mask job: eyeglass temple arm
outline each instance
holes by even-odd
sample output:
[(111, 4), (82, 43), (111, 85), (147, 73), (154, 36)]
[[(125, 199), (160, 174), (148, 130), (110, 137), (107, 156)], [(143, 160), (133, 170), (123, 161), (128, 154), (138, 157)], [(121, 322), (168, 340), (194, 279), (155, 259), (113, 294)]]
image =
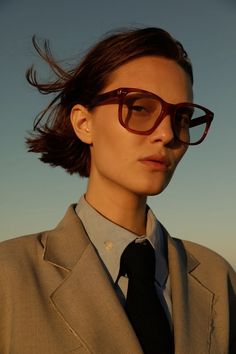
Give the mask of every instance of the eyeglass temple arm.
[(196, 119), (191, 120), (190, 125), (190, 127), (193, 127), (198, 126), (198, 125), (207, 123), (208, 121), (206, 116), (201, 116), (203, 117), (194, 118)]
[(96, 97), (95, 97), (90, 106), (90, 107), (94, 107), (101, 104), (111, 103), (113, 101), (117, 101), (117, 96), (114, 95), (114, 92), (115, 94), (117, 90), (115, 90), (113, 91), (99, 95)]

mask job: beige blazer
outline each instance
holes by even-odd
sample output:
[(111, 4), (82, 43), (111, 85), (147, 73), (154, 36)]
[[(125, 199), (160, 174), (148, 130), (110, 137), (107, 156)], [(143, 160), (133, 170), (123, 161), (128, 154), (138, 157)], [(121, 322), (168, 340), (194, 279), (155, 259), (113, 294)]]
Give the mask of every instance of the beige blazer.
[[(71, 206), (63, 219), (54, 230), (7, 241), (0, 244), (0, 354), (83, 354), (87, 353), (106, 354), (142, 354), (139, 343), (122, 307), (119, 302), (108, 277), (94, 248), (87, 236), (79, 219)], [(236, 354), (236, 275), (229, 265), (219, 256), (207, 249), (193, 243), (174, 239), (166, 234), (168, 239), (168, 255), (173, 307), (173, 320), (176, 354)]]

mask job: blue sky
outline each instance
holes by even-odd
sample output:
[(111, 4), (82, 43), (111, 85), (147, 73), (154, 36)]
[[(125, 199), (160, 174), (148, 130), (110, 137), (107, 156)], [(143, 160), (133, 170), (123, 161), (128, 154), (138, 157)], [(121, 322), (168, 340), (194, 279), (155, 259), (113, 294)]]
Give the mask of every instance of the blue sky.
[(23, 139), (32, 127), (34, 117), (47, 103), (48, 97), (42, 97), (27, 85), (24, 74), (26, 69), (33, 63), (41, 69), (43, 77), (47, 77), (48, 71), (39, 61), (32, 47), (31, 38), (34, 33), (40, 38), (50, 38), (53, 51), (58, 59), (73, 58), (82, 53), (106, 32), (112, 29), (129, 26), (152, 26), (161, 27), (169, 31), (184, 44), (193, 62), (195, 78), (194, 93), (196, 102), (206, 106), (215, 112), (215, 118), (207, 140), (200, 146), (190, 148), (177, 170), (174, 178), (167, 190), (159, 196), (150, 198), (149, 203), (172, 235), (204, 244), (222, 254), (236, 268), (235, 242), (236, 196), (235, 178), (236, 172), (235, 152), (236, 148), (236, 119), (235, 115), (236, 89), (236, 48), (235, 44), (236, 26), (236, 4), (234, 0), (177, 0), (154, 0), (142, 2), (132, 0), (110, 1), (42, 0), (38, 1), (22, 0), (0, 0), (0, 68), (1, 78), (0, 113), (1, 131), (0, 147), (1, 155), (0, 206), (1, 240), (54, 227), (63, 215), (68, 205), (76, 201), (86, 188), (86, 180), (75, 176), (69, 176), (63, 170), (50, 168), (39, 161), (36, 155), (27, 153)]

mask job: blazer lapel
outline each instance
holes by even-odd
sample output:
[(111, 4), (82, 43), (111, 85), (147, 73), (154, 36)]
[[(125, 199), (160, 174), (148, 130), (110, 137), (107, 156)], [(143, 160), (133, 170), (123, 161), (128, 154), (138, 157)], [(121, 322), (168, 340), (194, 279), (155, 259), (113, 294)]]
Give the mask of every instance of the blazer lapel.
[(190, 354), (209, 353), (210, 349), (211, 337), (213, 329), (213, 300), (214, 294), (201, 283), (194, 274), (194, 272), (199, 265), (199, 262), (189, 253), (184, 249), (182, 241), (173, 239), (168, 236), (168, 255), (170, 278), (171, 282), (172, 302), (174, 333), (176, 350), (176, 354)]
[(141, 354), (142, 352), (140, 345), (123, 309), (116, 295), (104, 268), (93, 246), (89, 240), (81, 223), (74, 211), (71, 206), (65, 217), (56, 229), (48, 234), (45, 243), (45, 248), (44, 259), (52, 263), (56, 266), (67, 270), (68, 274), (50, 296), (54, 308), (62, 318), (69, 329), (83, 344), (89, 352), (106, 354), (115, 353), (123, 353), (127, 352), (137, 354)]

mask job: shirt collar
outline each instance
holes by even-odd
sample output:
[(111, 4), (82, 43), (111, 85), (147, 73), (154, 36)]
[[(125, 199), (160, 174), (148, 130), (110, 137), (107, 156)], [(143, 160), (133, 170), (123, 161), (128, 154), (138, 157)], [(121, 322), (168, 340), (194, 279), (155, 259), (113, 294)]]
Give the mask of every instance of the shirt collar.
[(119, 272), (120, 264), (120, 258), (122, 253), (129, 243), (137, 239), (139, 242), (147, 238), (155, 250), (156, 262), (156, 280), (159, 286), (164, 287), (168, 276), (168, 269), (165, 254), (164, 236), (160, 224), (150, 208), (148, 208), (147, 218), (146, 235), (138, 236), (130, 231), (114, 223), (105, 217), (92, 207), (86, 200), (84, 196), (82, 196), (77, 205), (75, 211), (81, 220), (86, 231), (91, 241), (95, 247), (108, 272), (114, 281), (116, 280)]

